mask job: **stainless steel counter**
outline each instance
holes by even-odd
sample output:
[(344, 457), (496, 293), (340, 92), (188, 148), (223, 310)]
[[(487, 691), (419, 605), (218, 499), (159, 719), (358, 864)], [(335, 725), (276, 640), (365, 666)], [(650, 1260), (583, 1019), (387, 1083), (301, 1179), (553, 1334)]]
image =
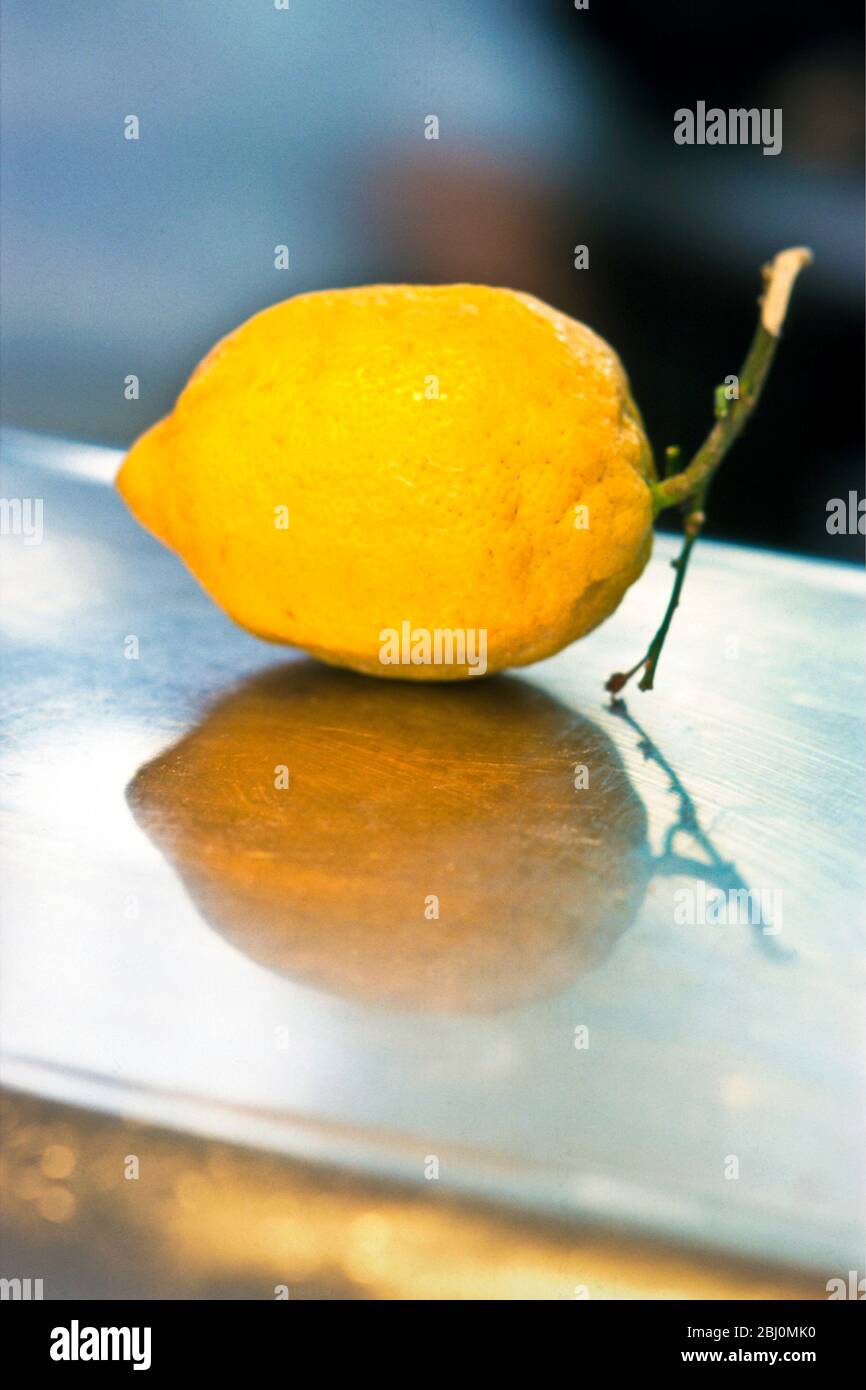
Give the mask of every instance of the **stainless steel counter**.
[[(118, 455), (10, 433), (4, 443), (3, 497), (42, 499), (43, 541), (2, 537), (4, 770), (2, 1082), (34, 1095), (457, 1194), (555, 1218), (809, 1270), (819, 1283), (862, 1265), (863, 589), (858, 570), (706, 543), (699, 546), (654, 692), (611, 709), (602, 681), (644, 649), (667, 599), (671, 545), (662, 539), (647, 574), (601, 631), (533, 669), (463, 689), (406, 687), (332, 672), (241, 632), (206, 599), (178, 561), (136, 526), (109, 485)], [(759, 922), (700, 920), (741, 914), (746, 891)], [(275, 787), (276, 768), (288, 768), (289, 787)]]

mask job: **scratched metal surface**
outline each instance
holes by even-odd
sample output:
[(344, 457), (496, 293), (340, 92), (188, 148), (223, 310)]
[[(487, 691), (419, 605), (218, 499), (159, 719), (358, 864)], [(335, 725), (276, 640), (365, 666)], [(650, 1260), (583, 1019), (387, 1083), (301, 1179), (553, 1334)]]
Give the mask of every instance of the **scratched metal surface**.
[[(863, 586), (856, 570), (708, 544), (700, 546), (655, 695), (631, 695), (625, 712), (610, 712), (600, 680), (643, 649), (669, 586), (668, 543), (613, 619), (592, 637), (515, 678), (455, 691), (407, 689), (326, 672), (238, 631), (200, 592), (177, 561), (136, 526), (108, 486), (117, 455), (10, 433), (4, 443), (3, 497), (43, 498), (44, 541), (2, 538), (4, 678), (2, 1080), (29, 1092), (419, 1183), (437, 1157), (440, 1185), (488, 1200), (812, 1269), (826, 1278), (861, 1265), (862, 1222)], [(762, 890), (770, 922), (680, 921), (701, 885)], [(289, 767), (289, 789), (274, 788), (276, 766)], [(429, 894), (440, 898), (439, 920), (423, 915)], [(589, 787), (575, 787), (575, 765), (587, 767)], [(138, 660), (124, 656), (128, 636), (138, 637)]]

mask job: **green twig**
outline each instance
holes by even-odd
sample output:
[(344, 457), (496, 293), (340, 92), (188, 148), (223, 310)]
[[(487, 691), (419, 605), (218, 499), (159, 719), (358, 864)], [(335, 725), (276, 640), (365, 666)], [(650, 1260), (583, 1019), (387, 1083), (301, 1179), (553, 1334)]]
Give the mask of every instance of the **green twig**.
[(684, 517), (684, 542), (679, 557), (672, 563), (677, 576), (662, 623), (645, 654), (629, 671), (612, 675), (604, 688), (616, 695), (641, 668), (644, 672), (638, 687), (643, 690), (652, 689), (659, 658), (679, 600), (691, 552), (705, 521), (704, 503), (713, 476), (755, 408), (775, 354), (794, 282), (800, 270), (812, 261), (812, 252), (805, 248), (792, 248), (781, 252), (764, 268), (759, 322), (738, 379), (736, 397), (729, 399), (726, 387), (718, 387), (714, 396), (715, 424), (687, 467), (679, 472), (671, 473), (652, 485), (654, 515), (671, 506), (680, 506)]

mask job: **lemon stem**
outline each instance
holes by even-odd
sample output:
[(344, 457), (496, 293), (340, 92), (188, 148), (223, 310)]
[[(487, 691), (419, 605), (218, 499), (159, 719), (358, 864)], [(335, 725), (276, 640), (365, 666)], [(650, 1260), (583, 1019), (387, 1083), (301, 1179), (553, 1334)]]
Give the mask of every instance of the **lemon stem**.
[[(652, 689), (660, 655), (680, 597), (691, 552), (705, 522), (705, 501), (712, 478), (755, 408), (775, 355), (793, 286), (799, 272), (812, 261), (812, 252), (806, 248), (792, 248), (779, 252), (762, 270), (763, 290), (759, 300), (760, 312), (758, 324), (738, 379), (717, 388), (714, 397), (715, 424), (688, 465), (679, 472), (670, 472), (652, 486), (654, 516), (673, 505), (681, 508), (684, 520), (684, 542), (678, 558), (671, 563), (677, 575), (664, 618), (644, 657), (629, 671), (612, 675), (604, 688), (616, 695), (639, 670), (644, 670), (638, 687), (642, 690)], [(666, 456), (669, 465), (678, 459), (678, 450), (668, 450)]]

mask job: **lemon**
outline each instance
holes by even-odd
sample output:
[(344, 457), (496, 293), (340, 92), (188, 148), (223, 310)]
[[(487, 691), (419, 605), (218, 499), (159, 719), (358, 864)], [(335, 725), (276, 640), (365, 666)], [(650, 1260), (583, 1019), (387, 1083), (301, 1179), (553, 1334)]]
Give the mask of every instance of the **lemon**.
[(643, 426), (617, 353), (589, 328), (522, 292), (466, 284), (437, 286), (382, 285), (300, 295), (260, 312), (216, 345), (192, 375), (173, 412), (136, 441), (122, 465), (117, 486), (139, 520), (179, 554), (210, 595), (240, 624), (265, 639), (297, 645), (325, 661), (373, 674), (425, 680), (459, 679), (540, 660), (593, 629), (613, 611), (645, 566), (651, 549), (653, 464)]

